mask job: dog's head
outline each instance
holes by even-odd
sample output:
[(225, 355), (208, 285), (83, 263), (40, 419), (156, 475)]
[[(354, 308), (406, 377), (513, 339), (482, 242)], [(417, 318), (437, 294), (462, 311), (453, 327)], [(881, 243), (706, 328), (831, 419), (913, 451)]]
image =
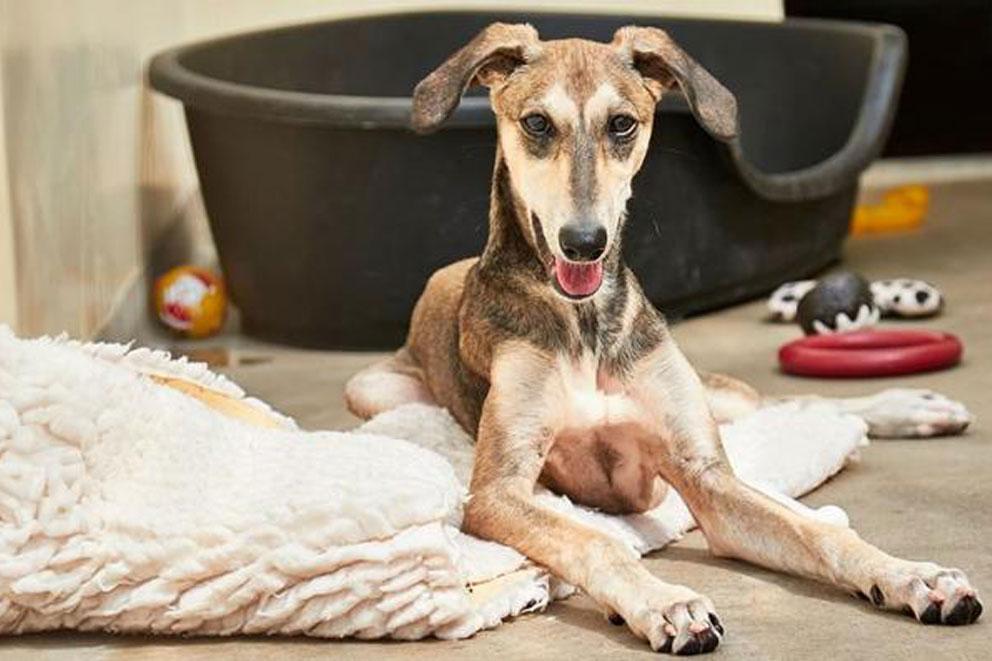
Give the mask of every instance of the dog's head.
[(528, 240), (548, 269), (549, 277), (558, 292), (571, 300), (582, 300), (598, 292), (603, 279), (602, 260), (617, 243), (633, 178), (640, 167), (648, 147), (656, 105), (666, 89), (678, 84), (700, 123), (717, 139), (728, 140), (736, 134), (736, 101), (731, 94), (658, 28), (626, 27), (618, 30), (609, 44), (577, 39), (542, 41), (530, 25), (492, 24), (417, 85), (414, 92), (412, 124), (420, 133), (434, 130), (455, 110), (465, 90), (476, 83), (489, 87), (491, 103), (497, 117), (499, 142)]

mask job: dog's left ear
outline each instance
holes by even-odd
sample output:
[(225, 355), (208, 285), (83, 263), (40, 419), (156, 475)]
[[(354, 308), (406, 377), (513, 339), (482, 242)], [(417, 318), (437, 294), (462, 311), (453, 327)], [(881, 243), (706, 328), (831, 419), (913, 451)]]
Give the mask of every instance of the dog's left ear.
[(660, 100), (662, 92), (677, 83), (685, 96), (696, 118), (709, 133), (719, 140), (729, 141), (738, 134), (737, 106), (735, 97), (707, 71), (687, 54), (661, 28), (628, 26), (620, 29), (615, 33), (612, 44), (620, 53), (642, 76), (646, 86), (656, 100)]
[(493, 87), (503, 82), (515, 69), (536, 57), (540, 51), (540, 42), (537, 31), (528, 24), (512, 24), (494, 23), (485, 28), (478, 35), (419, 83), (414, 90), (411, 122), (414, 129), (421, 133), (427, 133), (437, 129), (455, 110), (464, 92), (475, 83)]

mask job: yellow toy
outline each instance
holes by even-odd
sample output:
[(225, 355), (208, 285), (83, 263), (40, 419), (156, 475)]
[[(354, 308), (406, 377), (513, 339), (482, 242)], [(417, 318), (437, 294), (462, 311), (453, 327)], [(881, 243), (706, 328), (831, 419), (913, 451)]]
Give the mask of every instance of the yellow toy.
[(181, 266), (173, 269), (157, 279), (154, 289), (154, 305), (156, 314), (161, 322), (171, 329), (192, 338), (200, 338), (212, 335), (219, 331), (223, 325), (226, 316), (227, 298), (223, 281), (218, 275), (209, 270), (192, 266)]
[(929, 189), (921, 185), (907, 185), (890, 190), (885, 194), (881, 203), (872, 205), (863, 204), (856, 207), (852, 220), (851, 231), (854, 235), (885, 233), (912, 230), (922, 225), (929, 203)]

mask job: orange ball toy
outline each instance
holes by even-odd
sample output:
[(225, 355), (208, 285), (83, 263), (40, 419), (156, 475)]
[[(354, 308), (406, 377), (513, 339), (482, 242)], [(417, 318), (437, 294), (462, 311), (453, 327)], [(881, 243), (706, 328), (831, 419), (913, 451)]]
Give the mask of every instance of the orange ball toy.
[(223, 280), (216, 274), (209, 270), (192, 266), (180, 266), (169, 271), (157, 279), (154, 288), (154, 305), (156, 314), (161, 322), (171, 329), (192, 338), (203, 338), (217, 333), (223, 325), (226, 316), (227, 298)]

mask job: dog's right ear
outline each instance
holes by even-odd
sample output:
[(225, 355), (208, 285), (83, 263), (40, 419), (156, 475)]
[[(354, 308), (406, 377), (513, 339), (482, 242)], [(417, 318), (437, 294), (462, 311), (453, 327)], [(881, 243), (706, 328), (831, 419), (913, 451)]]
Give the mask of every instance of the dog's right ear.
[(675, 84), (681, 88), (695, 117), (710, 134), (722, 141), (729, 141), (738, 135), (737, 103), (733, 94), (692, 58), (660, 28), (629, 26), (619, 29), (615, 34), (612, 44), (629, 64), (641, 74), (650, 93), (659, 101), (663, 91)]
[(416, 132), (427, 133), (437, 129), (455, 110), (464, 92), (475, 83), (491, 87), (501, 84), (516, 68), (534, 59), (540, 53), (540, 41), (537, 31), (528, 24), (512, 24), (494, 23), (485, 28), (473, 39), (417, 85), (414, 91), (411, 123)]

